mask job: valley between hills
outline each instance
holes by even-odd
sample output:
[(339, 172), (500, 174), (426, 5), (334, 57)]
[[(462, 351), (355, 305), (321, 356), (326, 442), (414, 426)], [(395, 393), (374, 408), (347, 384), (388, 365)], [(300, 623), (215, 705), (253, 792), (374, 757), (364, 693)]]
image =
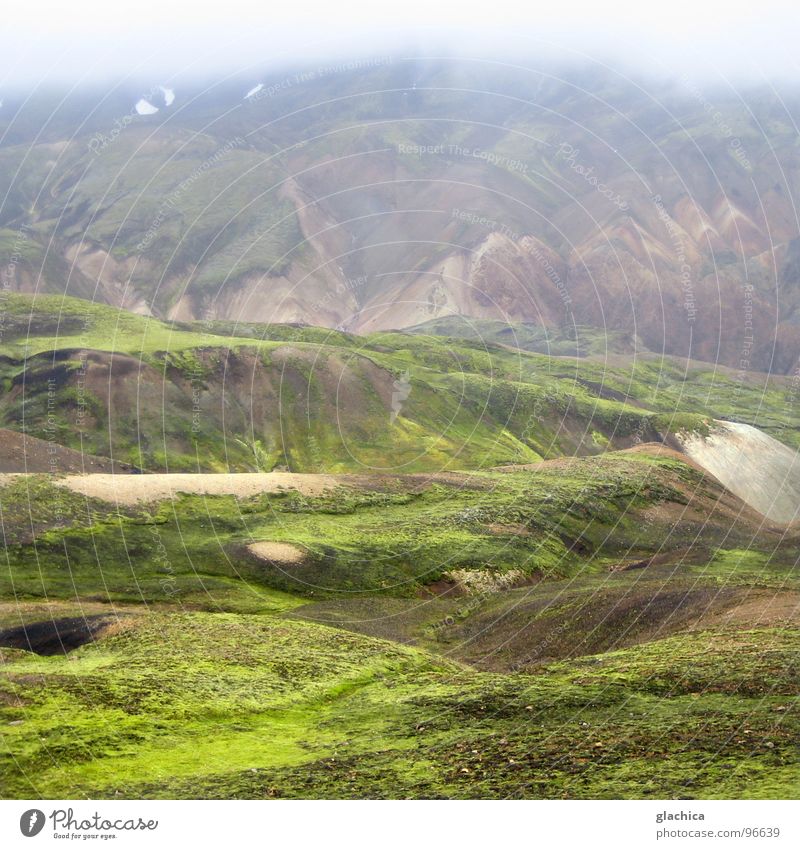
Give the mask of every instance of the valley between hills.
[(62, 296), (8, 294), (0, 346), (0, 516), (5, 546), (0, 581), (0, 795), (14, 798), (796, 798), (800, 772), (798, 690), (800, 526), (797, 522), (800, 428), (791, 379), (626, 350), (624, 338), (583, 328), (561, 342), (578, 349), (559, 354), (516, 347), (495, 338), (492, 323), (355, 334), (301, 325), (166, 321)]

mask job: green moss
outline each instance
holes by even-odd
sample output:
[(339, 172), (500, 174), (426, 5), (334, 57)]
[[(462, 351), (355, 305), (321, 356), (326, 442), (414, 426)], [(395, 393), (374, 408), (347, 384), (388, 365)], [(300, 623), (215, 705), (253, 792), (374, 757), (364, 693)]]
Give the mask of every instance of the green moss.
[(130, 613), (118, 633), (67, 658), (37, 658), (6, 651), (1, 681), (6, 702), (21, 701), (0, 711), (22, 724), (3, 727), (7, 755), (3, 755), (4, 796), (178, 797), (397, 798), (720, 798), (797, 797), (799, 720), (792, 708), (799, 684), (793, 659), (800, 644), (797, 630), (702, 633), (666, 639), (650, 645), (553, 665), (539, 676), (500, 676), (456, 667), (417, 650), (309, 624), (231, 615)]
[[(687, 504), (687, 491), (697, 490), (702, 479), (698, 472), (679, 461), (647, 454), (612, 454), (568, 461), (536, 471), (486, 472), (453, 481), (422, 483), (416, 478), (396, 478), (362, 488), (354, 484), (314, 498), (292, 492), (238, 500), (231, 496), (183, 496), (156, 505), (151, 515), (142, 508), (115, 509), (49, 484), (45, 476), (23, 479), (0, 491), (0, 506), (26, 533), (16, 537), (0, 584), (0, 593), (37, 597), (71, 598), (83, 595), (121, 601), (191, 600), (209, 609), (251, 609), (272, 604), (272, 590), (307, 596), (377, 593), (410, 597), (454, 570), (478, 570), (497, 574), (514, 570), (531, 578), (557, 578), (604, 569), (610, 557), (642, 558), (685, 544), (673, 534), (669, 514), (649, 516), (652, 507)], [(304, 560), (292, 568), (261, 562), (247, 551), (248, 543), (261, 540), (290, 543), (305, 552)], [(753, 544), (750, 527), (734, 530), (711, 520), (696, 530), (696, 544), (711, 548), (741, 539)], [(775, 580), (786, 579), (785, 550), (779, 558), (765, 549), (762, 555)], [(713, 563), (704, 569), (707, 574), (727, 575), (726, 569)]]

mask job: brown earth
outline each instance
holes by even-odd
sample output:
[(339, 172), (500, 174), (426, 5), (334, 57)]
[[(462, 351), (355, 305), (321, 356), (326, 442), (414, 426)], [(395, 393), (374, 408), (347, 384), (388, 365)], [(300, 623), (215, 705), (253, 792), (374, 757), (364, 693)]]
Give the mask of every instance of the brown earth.
[(591, 588), (537, 585), (536, 593), (523, 594), (518, 591), (446, 631), (444, 650), (461, 660), (485, 669), (500, 671), (534, 669), (553, 660), (597, 654), (663, 638), (675, 633), (731, 625), (758, 627), (797, 622), (799, 593), (795, 591), (755, 591), (748, 587), (730, 587), (688, 581), (674, 565), (669, 570), (644, 567), (643, 571), (609, 580)]
[(535, 671), (544, 664), (561, 659), (593, 655), (656, 640), (678, 633), (731, 626), (750, 628), (800, 623), (800, 591), (759, 589), (697, 581), (682, 568), (690, 562), (703, 560), (698, 551), (691, 556), (680, 555), (630, 573), (580, 581), (540, 582), (536, 586), (513, 589), (477, 599), (453, 594), (411, 600), (355, 599), (321, 601), (296, 610), (290, 616), (332, 625), (372, 636), (426, 646), (455, 659), (491, 671)]
[(131, 464), (120, 462), (71, 449), (55, 443), (7, 429), (0, 429), (0, 473), (79, 473), (114, 472), (118, 474), (135, 471)]

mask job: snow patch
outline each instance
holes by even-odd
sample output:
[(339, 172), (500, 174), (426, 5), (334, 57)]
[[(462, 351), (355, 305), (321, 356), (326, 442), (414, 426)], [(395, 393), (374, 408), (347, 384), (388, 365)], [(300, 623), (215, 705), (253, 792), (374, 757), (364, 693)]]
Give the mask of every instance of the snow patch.
[(154, 114), (160, 110), (142, 97), (135, 105), (136, 112), (140, 115), (149, 115)]

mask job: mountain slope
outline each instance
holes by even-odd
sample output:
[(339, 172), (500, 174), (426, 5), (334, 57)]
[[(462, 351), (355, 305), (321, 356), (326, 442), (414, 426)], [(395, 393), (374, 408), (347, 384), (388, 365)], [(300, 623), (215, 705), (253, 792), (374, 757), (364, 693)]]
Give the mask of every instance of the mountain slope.
[(151, 116), (133, 115), (112, 135), (115, 120), (128, 114), (137, 97), (133, 89), (72, 92), (57, 109), (47, 95), (7, 98), (0, 125), (0, 240), (7, 289), (71, 293), (166, 318), (309, 323), (363, 332), (409, 326), (451, 315), (540, 326), (557, 335), (575, 325), (634, 333), (649, 350), (721, 363), (743, 370), (793, 371), (800, 353), (798, 186), (796, 147), (797, 91), (776, 95), (754, 90), (737, 99), (722, 90), (702, 91), (691, 84), (638, 84), (601, 71), (515, 70), (479, 63), (394, 59), (339, 73), (265, 75), (259, 92), (245, 99), (254, 81), (227, 81), (178, 91), (174, 104)]

